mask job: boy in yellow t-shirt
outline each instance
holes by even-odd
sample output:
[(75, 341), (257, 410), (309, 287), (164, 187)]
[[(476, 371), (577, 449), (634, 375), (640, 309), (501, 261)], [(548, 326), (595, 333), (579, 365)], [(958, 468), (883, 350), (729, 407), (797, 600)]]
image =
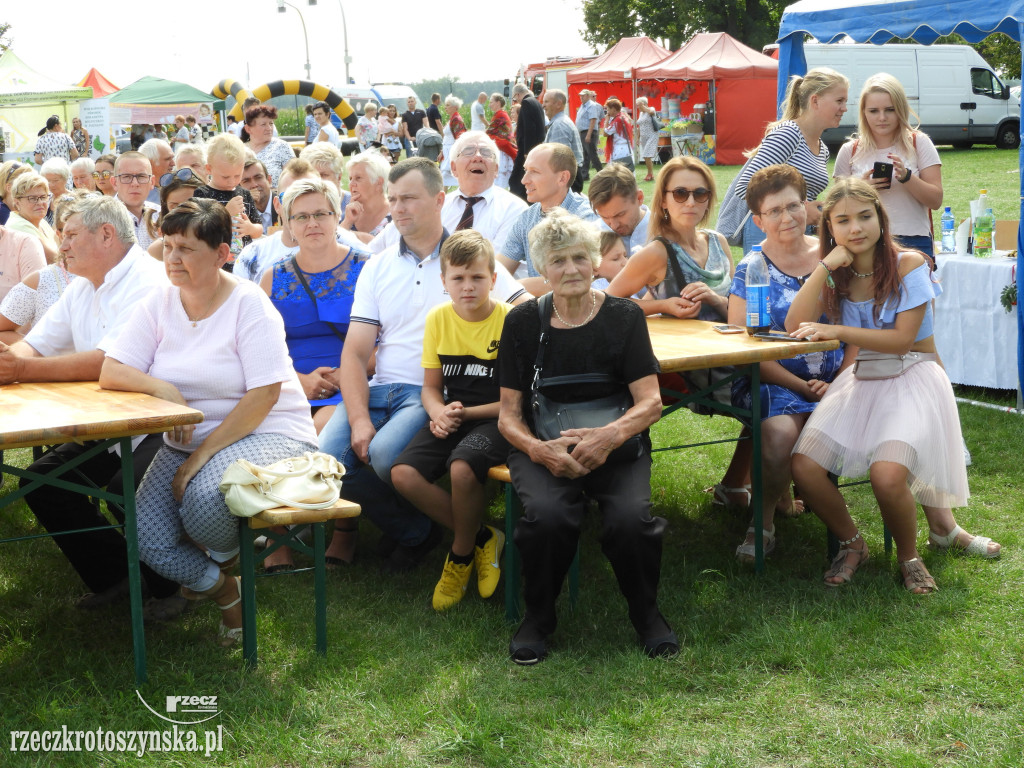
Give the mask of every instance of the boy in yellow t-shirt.
[[(427, 318), (424, 337), (422, 402), (430, 420), (396, 459), (391, 476), (394, 487), (422, 512), (454, 532), (454, 540), (433, 595), (433, 608), (442, 612), (462, 600), (475, 564), (479, 594), (485, 598), (492, 596), (500, 577), (499, 559), (504, 545), (504, 533), (481, 522), (486, 502), (484, 488), (489, 468), (506, 462), (509, 446), (498, 430), (499, 392), (496, 361), (503, 323), (510, 306), (494, 299), (490, 293), (496, 279), (494, 250), (490, 242), (474, 230), (463, 230), (448, 237), (440, 251), (441, 278), (452, 302), (433, 308)], [(452, 494), (434, 483), (450, 471)]]

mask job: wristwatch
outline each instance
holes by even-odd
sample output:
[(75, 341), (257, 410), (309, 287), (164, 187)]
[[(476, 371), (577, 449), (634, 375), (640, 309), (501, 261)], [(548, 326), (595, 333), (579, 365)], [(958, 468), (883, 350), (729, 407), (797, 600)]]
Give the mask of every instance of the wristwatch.
[(899, 183), (904, 184), (909, 181), (912, 175), (912, 170), (908, 167), (906, 169), (906, 173), (902, 178), (898, 179)]

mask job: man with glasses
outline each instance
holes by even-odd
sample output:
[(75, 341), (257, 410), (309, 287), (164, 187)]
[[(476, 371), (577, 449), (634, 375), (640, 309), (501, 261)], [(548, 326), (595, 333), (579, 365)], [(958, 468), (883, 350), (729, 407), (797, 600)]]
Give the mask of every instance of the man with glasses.
[[(451, 171), (459, 183), (459, 187), (446, 195), (441, 215), (444, 228), (450, 233), (463, 229), (474, 229), (492, 242), (496, 250), (507, 238), (515, 221), (528, 207), (523, 201), (495, 184), (498, 172), (498, 147), (484, 131), (465, 131), (456, 141), (452, 148)], [(398, 242), (400, 235), (394, 224), (389, 224), (368, 246), (371, 252), (378, 253)]]
[[(387, 558), (386, 571), (412, 570), (441, 539), (441, 528), (396, 493), (389, 480), (393, 461), (428, 420), (420, 399), (423, 371), (421, 364), (426, 316), (432, 308), (449, 300), (441, 280), (439, 252), (448, 232), (440, 219), (445, 197), (441, 174), (436, 164), (418, 156), (396, 163), (389, 175), (388, 197), (394, 224), (402, 238), (369, 261), (358, 276), (350, 323), (341, 357), (340, 378), (343, 400), (320, 435), (321, 450), (337, 457), (346, 466), (345, 497), (362, 505), (364, 515), (385, 533), (380, 553)], [(493, 296), (498, 300), (514, 303), (524, 300), (523, 289), (499, 266)], [(375, 376), (367, 383), (367, 366), (376, 353)]]
[(111, 181), (116, 197), (126, 208), (133, 222), (136, 238), (140, 248), (147, 250), (154, 240), (149, 234), (143, 215), (144, 206), (147, 198), (153, 188), (153, 176), (151, 162), (142, 152), (130, 151), (118, 156), (115, 162), (113, 175)]

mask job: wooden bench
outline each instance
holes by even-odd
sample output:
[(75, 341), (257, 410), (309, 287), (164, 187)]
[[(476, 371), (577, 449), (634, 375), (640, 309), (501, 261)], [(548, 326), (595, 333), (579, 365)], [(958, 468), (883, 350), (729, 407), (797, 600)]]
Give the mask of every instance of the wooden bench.
[[(501, 465), (490, 468), (488, 478), (501, 482), (504, 486), (505, 502), (505, 532), (506, 538), (504, 558), (505, 604), (507, 621), (517, 623), (521, 618), (520, 594), (521, 584), (521, 562), (518, 549), (515, 545), (513, 538), (516, 525), (523, 512), (522, 504), (512, 483), (507, 465)], [(574, 609), (577, 603), (579, 588), (579, 546), (568, 574), (570, 605)]]
[[(321, 655), (326, 655), (327, 645), (325, 541), (326, 537), (326, 523), (333, 520), (357, 517), (362, 511), (358, 504), (341, 499), (333, 507), (317, 510), (311, 510), (283, 507), (265, 511), (248, 519), (241, 525), (240, 546), (241, 592), (244, 634), (243, 639), (243, 656), (248, 667), (255, 668), (257, 664), (256, 605), (255, 589), (256, 565), (281, 546), (287, 546), (312, 558), (312, 567), (288, 571), (280, 575), (314, 571), (316, 650)], [(260, 554), (256, 553), (255, 541), (258, 535), (267, 536), (267, 546)], [(313, 532), (313, 547), (308, 545), (298, 537), (308, 527)], [(285, 532), (276, 532), (272, 528), (285, 525)]]

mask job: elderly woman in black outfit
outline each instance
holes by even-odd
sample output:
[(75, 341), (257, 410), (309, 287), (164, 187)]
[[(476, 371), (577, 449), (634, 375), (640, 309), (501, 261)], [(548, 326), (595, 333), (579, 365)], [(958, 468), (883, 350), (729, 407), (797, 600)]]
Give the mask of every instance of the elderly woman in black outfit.
[[(660, 417), (661, 403), (657, 380), (658, 365), (651, 346), (642, 310), (630, 300), (612, 297), (591, 288), (594, 270), (600, 263), (597, 233), (589, 224), (557, 208), (530, 232), (530, 251), (535, 267), (552, 289), (550, 302), (534, 299), (512, 310), (506, 320), (499, 348), (500, 430), (513, 447), (508, 462), (512, 480), (525, 508), (514, 535), (522, 557), (526, 613), (509, 646), (512, 660), (523, 665), (538, 663), (546, 654), (546, 640), (556, 627), (555, 602), (575, 553), (588, 497), (597, 501), (603, 517), (601, 541), (627, 603), (629, 616), (648, 656), (670, 656), (678, 653), (678, 640), (657, 608), (657, 595), (665, 519), (650, 516), (650, 443), (647, 430)], [(597, 373), (610, 375), (608, 381), (545, 387), (543, 393), (559, 402), (581, 402), (627, 393), (628, 411), (601, 428), (566, 429), (553, 439), (541, 439), (529, 404), (542, 327), (548, 326), (541, 377), (545, 378)], [(537, 301), (547, 308), (542, 321)]]

